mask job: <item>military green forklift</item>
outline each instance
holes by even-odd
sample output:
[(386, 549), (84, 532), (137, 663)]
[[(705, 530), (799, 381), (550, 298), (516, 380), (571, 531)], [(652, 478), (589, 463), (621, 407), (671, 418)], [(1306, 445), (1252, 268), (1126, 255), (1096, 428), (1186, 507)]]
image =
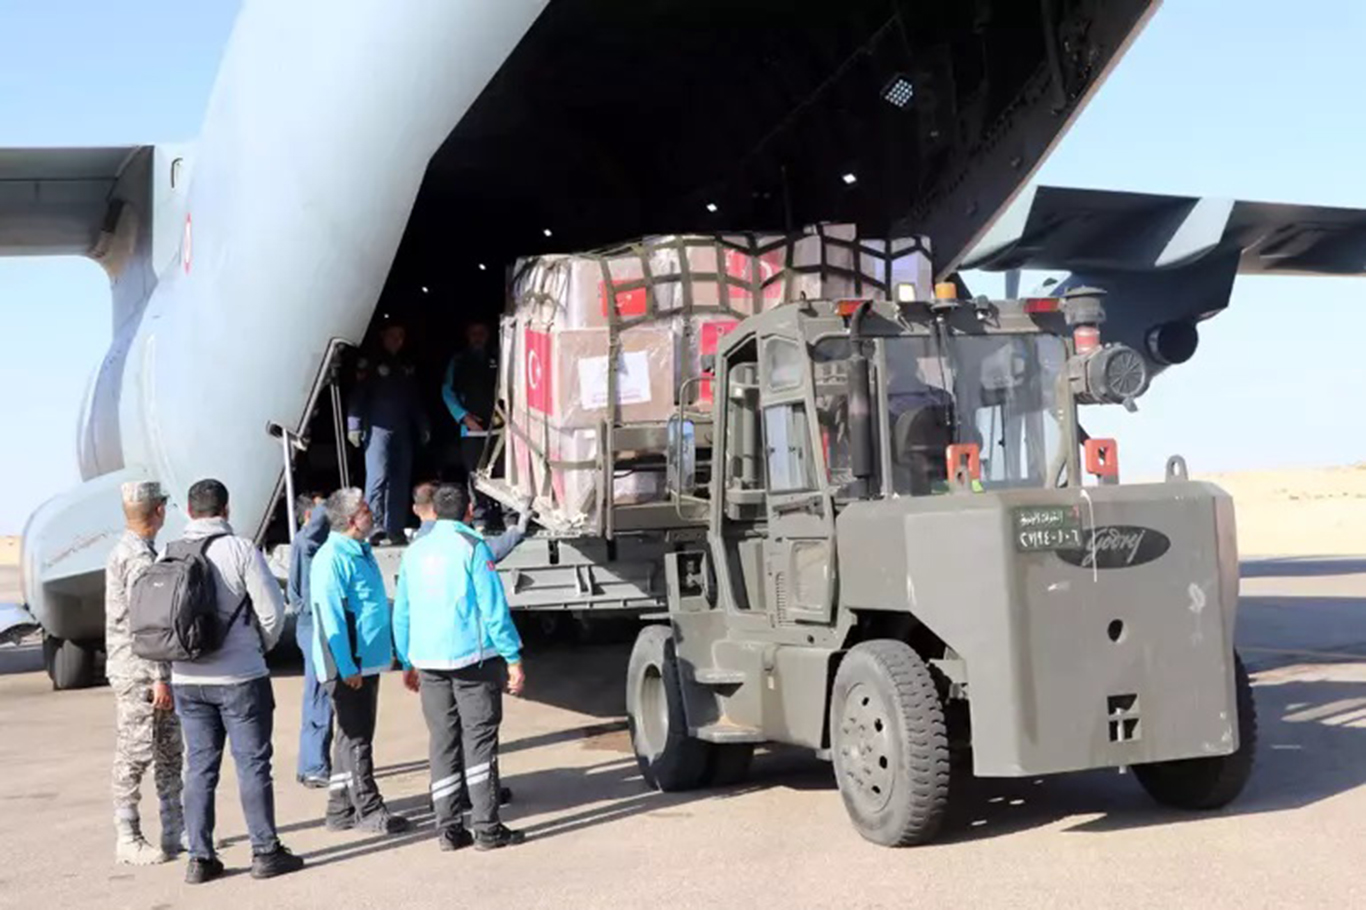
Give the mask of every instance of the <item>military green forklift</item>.
[(668, 621), (644, 627), (631, 654), (626, 695), (632, 741), (644, 779), (664, 792), (734, 784), (746, 777), (755, 748), (767, 742), (807, 747), (830, 762), (856, 831), (877, 845), (902, 846), (931, 842), (943, 824), (955, 774), (1010, 778), (1125, 767), (1158, 803), (1195, 811), (1221, 807), (1240, 794), (1251, 772), (1257, 730), (1249, 678), (1233, 646), (1239, 574), (1232, 500), (1216, 486), (1190, 480), (1179, 456), (1168, 462), (1165, 482), (1121, 485), (1115, 440), (1088, 438), (1079, 424), (1079, 405), (1133, 406), (1150, 382), (1146, 360), (1135, 349), (1100, 342), (1104, 293), (1091, 289), (1024, 301), (957, 300), (953, 285), (941, 285), (932, 300), (798, 302), (749, 318), (724, 340), (712, 365), (717, 390), (710, 414), (682, 409), (669, 426), (669, 482), (679, 515), (706, 522), (706, 540), (666, 555)]

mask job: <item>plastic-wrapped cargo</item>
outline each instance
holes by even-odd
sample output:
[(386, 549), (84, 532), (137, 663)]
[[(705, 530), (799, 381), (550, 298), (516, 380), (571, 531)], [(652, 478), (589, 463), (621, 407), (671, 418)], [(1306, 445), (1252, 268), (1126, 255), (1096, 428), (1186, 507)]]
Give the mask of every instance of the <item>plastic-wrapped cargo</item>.
[[(613, 427), (664, 425), (677, 409), (679, 392), (688, 380), (685, 403), (694, 410), (709, 411), (712, 391), (702, 375), (702, 356), (716, 351), (720, 339), (749, 315), (804, 298), (890, 296), (898, 283), (912, 283), (920, 297), (930, 294), (932, 278), (928, 246), (922, 238), (875, 240), (859, 238), (853, 225), (818, 225), (795, 235), (737, 234), (660, 236), (597, 252), (523, 258), (516, 263), (501, 333), (501, 391), (506, 429), (502, 459), (502, 484), (517, 498), (533, 497), (539, 517), (560, 531), (588, 536), (605, 533), (607, 508), (662, 501), (666, 494), (662, 451), (605, 452)], [(604, 491), (610, 469), (612, 490)]]

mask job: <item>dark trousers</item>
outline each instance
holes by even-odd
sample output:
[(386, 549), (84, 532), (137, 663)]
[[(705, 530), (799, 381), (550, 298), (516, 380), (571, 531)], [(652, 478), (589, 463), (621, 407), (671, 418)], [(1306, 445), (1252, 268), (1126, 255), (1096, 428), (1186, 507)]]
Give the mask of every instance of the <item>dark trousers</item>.
[(499, 807), (500, 781), (497, 762), (498, 737), (502, 714), (502, 692), (506, 684), (507, 667), (500, 658), (453, 671), (421, 671), (420, 695), (423, 713), (429, 732), (430, 789), (438, 831), (461, 826), (461, 813), (466, 805), (470, 806), (472, 827), (476, 832), (492, 830), (500, 824)]
[(395, 431), (380, 427), (371, 427), (365, 447), (365, 465), (366, 475), (365, 498), (373, 513), (375, 529), (401, 540), (411, 502), (411, 477), (413, 449), (410, 431)]
[(379, 676), (364, 676), (360, 689), (352, 689), (337, 680), (329, 680), (324, 686), (332, 700), (337, 729), (335, 737), (327, 816), (331, 820), (361, 819), (383, 809), (384, 804), (374, 777), (373, 740), (377, 717)]
[(330, 752), (332, 744), (332, 706), (330, 697), (317, 677), (313, 656), (314, 622), (311, 612), (301, 612), (296, 619), (295, 637), (304, 659), (304, 672), (299, 751), (297, 773), (299, 777), (312, 776), (325, 777), (330, 775)]
[(492, 498), (476, 489), (474, 482), (475, 474), (487, 440), (487, 437), (462, 437), (460, 441), (462, 461), (473, 505), (473, 516), (476, 521), (489, 522), (500, 527), (502, 523), (501, 510)]
[(274, 698), (269, 677), (233, 685), (174, 685), (174, 699), (186, 745), (186, 767), (183, 802), (190, 857), (204, 859), (214, 857), (215, 796), (226, 739), (230, 745), (239, 783), (239, 794), (254, 854), (271, 853), (278, 847), (271, 769)]

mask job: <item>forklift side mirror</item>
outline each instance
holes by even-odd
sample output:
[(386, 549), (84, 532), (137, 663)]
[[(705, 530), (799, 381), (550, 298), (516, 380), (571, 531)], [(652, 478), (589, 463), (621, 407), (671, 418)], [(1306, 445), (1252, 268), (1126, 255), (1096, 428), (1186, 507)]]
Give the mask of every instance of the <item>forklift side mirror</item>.
[(668, 425), (668, 475), (667, 486), (671, 495), (675, 496), (694, 493), (696, 486), (696, 449), (695, 426), (693, 421), (681, 418), (676, 415), (670, 418)]

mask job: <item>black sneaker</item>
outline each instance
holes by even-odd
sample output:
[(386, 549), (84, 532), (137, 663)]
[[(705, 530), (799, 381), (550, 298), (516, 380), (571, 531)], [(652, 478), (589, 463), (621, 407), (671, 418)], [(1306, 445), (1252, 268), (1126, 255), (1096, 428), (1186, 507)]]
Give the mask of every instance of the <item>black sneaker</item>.
[(218, 878), (224, 874), (225, 868), (222, 862), (217, 857), (207, 859), (191, 858), (188, 864), (185, 879), (186, 884), (202, 884)]
[(406, 832), (411, 826), (409, 820), (401, 816), (391, 814), (387, 809), (381, 809), (355, 822), (355, 829), (369, 833), (391, 835)]
[(498, 849), (503, 847), (522, 844), (527, 839), (524, 832), (511, 829), (499, 823), (494, 829), (486, 831), (476, 832), (474, 836), (474, 845), (476, 850), (483, 851)]
[(458, 850), (473, 844), (474, 839), (470, 832), (463, 826), (445, 828), (438, 833), (438, 844), (441, 852), (449, 852)]
[(268, 879), (300, 870), (305, 864), (303, 858), (292, 854), (284, 845), (279, 845), (273, 852), (253, 855), (251, 875), (255, 879)]

